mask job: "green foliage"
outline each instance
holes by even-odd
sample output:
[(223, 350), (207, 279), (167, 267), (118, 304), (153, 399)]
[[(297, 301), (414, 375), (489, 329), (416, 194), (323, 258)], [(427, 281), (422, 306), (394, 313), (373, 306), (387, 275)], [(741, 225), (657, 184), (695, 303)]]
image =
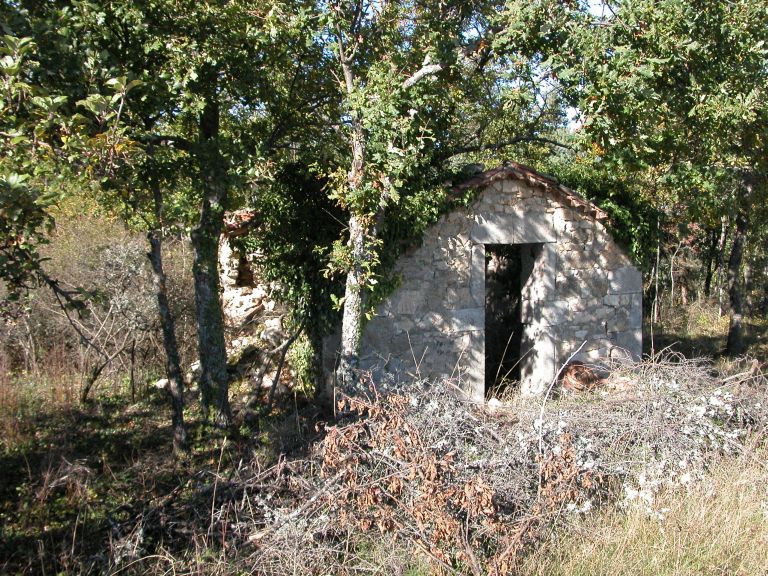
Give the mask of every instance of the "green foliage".
[(45, 242), (45, 233), (54, 225), (49, 210), (56, 200), (54, 168), (57, 153), (56, 148), (60, 143), (58, 110), (67, 98), (60, 96), (50, 97), (32, 83), (32, 75), (37, 63), (33, 60), (35, 45), (31, 38), (5, 35), (0, 38), (0, 141), (0, 277), (6, 284), (11, 299), (18, 298), (22, 290), (36, 282), (39, 269), (39, 246)]
[(338, 235), (345, 215), (328, 196), (325, 179), (310, 168), (289, 162), (277, 171), (273, 181), (259, 187), (251, 200), (260, 221), (258, 232), (240, 240), (247, 252), (255, 254), (255, 263), (263, 282), (276, 282), (282, 300), (291, 305), (297, 323), (306, 318), (319, 327), (326, 326), (332, 318), (331, 294), (341, 291), (336, 279), (328, 279), (326, 271), (329, 265), (329, 249)]
[[(618, 165), (658, 169), (662, 184), (682, 201), (695, 220), (711, 220), (730, 210), (734, 201), (730, 193), (746, 172), (763, 172), (767, 149), (764, 128), (768, 119), (765, 99), (759, 96), (768, 86), (766, 63), (768, 35), (768, 9), (763, 3), (746, 1), (701, 3), (689, 0), (670, 0), (662, 3), (637, 0), (619, 5), (595, 26), (584, 26), (575, 35), (581, 47), (579, 63), (561, 58), (562, 68), (576, 68), (584, 81), (577, 91), (586, 134), (600, 147), (602, 156)], [(759, 194), (764, 198), (765, 184)]]
[(295, 393), (305, 397), (312, 397), (314, 393), (315, 383), (315, 367), (314, 360), (316, 352), (309, 338), (305, 337), (300, 337), (292, 346), (287, 355), (287, 360), (295, 376), (295, 380), (292, 389)]
[(721, 165), (732, 165), (759, 152), (766, 112), (764, 102), (758, 96), (768, 80), (765, 67), (768, 11), (763, 4), (748, 1), (699, 3), (687, 0), (675, 0), (661, 3), (638, 0), (618, 6), (615, 18), (609, 18), (596, 30), (584, 34), (582, 72), (587, 81), (582, 98), (586, 124), (605, 150), (620, 143), (623, 153), (641, 160), (657, 162), (679, 156), (712, 160), (717, 155)]

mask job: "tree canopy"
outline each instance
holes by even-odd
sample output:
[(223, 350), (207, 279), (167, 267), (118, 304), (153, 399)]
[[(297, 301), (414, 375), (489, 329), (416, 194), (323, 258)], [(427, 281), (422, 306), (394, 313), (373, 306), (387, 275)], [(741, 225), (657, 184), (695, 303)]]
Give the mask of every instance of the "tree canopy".
[[(729, 246), (728, 278), (734, 335), (739, 331), (742, 255), (761, 262), (753, 240), (764, 235), (765, 184), (768, 8), (759, 2), (677, 0), (612, 2), (464, 1), (243, 2), (60, 0), (1, 3), (3, 92), (0, 104), (0, 273), (10, 297), (41, 280), (57, 290), (56, 280), (46, 277), (36, 251), (53, 222), (49, 208), (72, 189), (89, 190), (157, 241), (170, 231), (189, 234), (196, 252), (193, 264), (205, 406), (212, 403), (223, 426), (230, 422), (217, 256), (224, 211), (250, 205), (260, 211), (260, 227), (246, 243), (258, 248), (265, 275), (278, 281), (300, 317), (311, 317), (316, 345), (327, 330), (333, 304), (343, 310), (341, 381), (353, 387), (360, 331), (366, 313), (397, 282), (387, 275), (400, 245), (415, 237), (457, 198), (447, 198), (445, 183), (458, 180), (466, 163), (498, 163), (511, 156), (560, 177), (608, 209), (617, 235), (658, 278), (664, 233), (702, 247), (723, 230), (720, 254)], [(701, 260), (711, 272), (714, 251), (701, 249)]]

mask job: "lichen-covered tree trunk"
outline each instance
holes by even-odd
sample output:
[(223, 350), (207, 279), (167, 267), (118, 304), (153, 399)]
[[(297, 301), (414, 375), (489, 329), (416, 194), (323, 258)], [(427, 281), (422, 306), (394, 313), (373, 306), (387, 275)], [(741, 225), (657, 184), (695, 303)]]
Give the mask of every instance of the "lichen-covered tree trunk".
[[(349, 219), (349, 241), (352, 261), (346, 280), (342, 323), (340, 359), (337, 375), (338, 384), (346, 393), (355, 393), (359, 384), (359, 356), (361, 337), (364, 289), (364, 264), (368, 258), (367, 247), (366, 228), (361, 220), (361, 216), (353, 211)], [(365, 142), (362, 123), (356, 116), (353, 120), (353, 126), (351, 142), (352, 162), (348, 177), (350, 196), (354, 196), (355, 189), (360, 186), (364, 178), (365, 150)], [(348, 66), (342, 65), (349, 93), (353, 92), (354, 83)]]
[(187, 450), (187, 434), (183, 416), (184, 400), (183, 380), (180, 359), (175, 331), (175, 321), (169, 305), (166, 286), (166, 277), (163, 266), (162, 257), (162, 241), (158, 231), (153, 230), (148, 233), (148, 238), (151, 248), (149, 257), (153, 271), (155, 295), (158, 305), (164, 348), (166, 356), (166, 369), (168, 380), (168, 390), (171, 401), (172, 411), (173, 445), (175, 452)]
[(337, 371), (337, 383), (346, 392), (350, 393), (355, 391), (359, 382), (359, 354), (361, 339), (361, 331), (363, 308), (363, 278), (364, 270), (363, 263), (366, 257), (365, 234), (364, 228), (357, 217), (351, 216), (349, 221), (350, 229), (350, 243), (353, 262), (346, 279), (341, 336), (341, 345), (339, 365)]
[(728, 355), (735, 356), (744, 353), (743, 330), (742, 322), (743, 318), (743, 307), (742, 290), (740, 278), (740, 271), (748, 226), (747, 201), (751, 191), (751, 187), (748, 183), (740, 195), (738, 211), (735, 221), (735, 228), (732, 246), (728, 264), (728, 290), (730, 302), (730, 315), (726, 351)]
[(723, 288), (723, 276), (725, 272), (725, 254), (728, 237), (728, 232), (727, 217), (723, 216), (721, 220), (721, 231), (717, 249), (718, 251), (717, 280), (718, 298), (719, 316), (722, 317), (724, 313)]
[(223, 217), (223, 211), (206, 199), (206, 206), (201, 212), (201, 223), (192, 233), (192, 240), (194, 251), (193, 273), (194, 279), (198, 342), (201, 371), (200, 381), (204, 414), (207, 419), (207, 409), (214, 403), (216, 411), (214, 419), (217, 426), (228, 427), (231, 423), (231, 412), (228, 399), (227, 359), (224, 332), (223, 314), (219, 295), (218, 258), (218, 237), (220, 230), (213, 221)]
[(228, 187), (225, 160), (219, 151), (219, 108), (215, 96), (208, 97), (200, 119), (200, 141), (196, 156), (198, 165), (202, 200), (198, 225), (191, 234), (194, 253), (193, 269), (197, 323), (198, 343), (201, 370), (200, 383), (204, 418), (208, 416), (208, 407), (215, 402), (214, 423), (220, 427), (229, 427), (232, 423), (232, 415), (228, 395), (227, 357), (225, 344), (223, 312), (220, 297), (220, 283), (218, 265), (219, 244), (228, 193)]
[[(364, 263), (368, 260), (367, 231), (363, 223), (364, 206), (353, 202), (349, 222), (349, 243), (351, 250), (351, 267), (347, 272), (342, 323), (340, 359), (336, 375), (338, 385), (347, 393), (354, 393), (359, 387), (359, 355), (361, 339), (362, 319), (364, 308)], [(347, 178), (348, 194), (350, 198), (355, 198), (358, 189), (365, 179), (365, 133), (359, 111), (353, 111), (351, 137), (350, 141), (351, 163)], [(353, 96), (355, 89), (354, 72), (340, 33), (339, 38), (339, 60), (345, 81), (346, 90), (349, 97)]]

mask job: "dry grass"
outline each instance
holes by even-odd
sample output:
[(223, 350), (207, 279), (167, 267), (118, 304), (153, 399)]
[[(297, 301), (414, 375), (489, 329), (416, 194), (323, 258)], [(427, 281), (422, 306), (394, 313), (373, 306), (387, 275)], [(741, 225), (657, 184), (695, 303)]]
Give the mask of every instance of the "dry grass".
[(0, 351), (0, 447), (5, 449), (21, 444), (27, 439), (35, 417), (43, 410), (60, 410), (70, 408), (77, 400), (80, 382), (79, 375), (73, 372), (60, 347), (54, 347), (47, 355), (49, 361), (44, 372), (40, 371), (28, 371), (14, 372), (13, 367), (6, 354)]
[[(662, 349), (669, 346), (689, 357), (705, 357), (716, 358), (722, 356), (725, 352), (729, 322), (727, 309), (722, 315), (716, 301), (697, 300), (684, 307), (665, 309), (659, 322), (653, 324), (648, 322), (645, 327), (644, 342), (647, 351)], [(768, 358), (768, 320), (758, 315), (748, 316), (744, 320), (744, 340), (750, 355), (764, 359)]]
[(665, 576), (738, 575), (749, 576), (768, 573), (768, 467), (765, 463), (768, 449), (749, 450), (740, 457), (721, 461), (715, 465), (705, 480), (686, 489), (666, 490), (658, 496), (656, 504), (662, 515), (648, 514), (645, 508), (635, 505), (623, 510), (613, 507), (592, 516), (565, 531), (526, 559), (520, 570), (522, 576), (597, 576), (644, 575)]

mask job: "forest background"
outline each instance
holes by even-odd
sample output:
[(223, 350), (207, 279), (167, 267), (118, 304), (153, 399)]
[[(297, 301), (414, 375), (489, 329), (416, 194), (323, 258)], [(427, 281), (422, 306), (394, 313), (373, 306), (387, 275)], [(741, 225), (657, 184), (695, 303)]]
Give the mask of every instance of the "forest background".
[[(620, 2), (459, 0), (198, 2), (189, 1), (25, 0), (0, 3), (0, 277), (2, 281), (2, 365), (8, 455), (24, 455), (34, 419), (54, 405), (80, 405), (85, 412), (133, 403), (154, 393), (148, 384), (166, 377), (174, 448), (181, 455), (210, 438), (248, 436), (269, 418), (260, 390), (234, 389), (233, 360), (220, 297), (219, 251), (226, 213), (247, 207), (255, 217), (237, 243), (253, 255), (256, 272), (281, 307), (287, 340), (272, 351), (282, 369), (287, 354), (296, 391), (310, 404), (320, 387), (319, 346), (333, 325), (342, 326), (342, 356), (336, 379), (344, 391), (360, 389), (357, 357), (364, 318), (398, 283), (391, 270), (397, 255), (443, 213), (466, 201), (447, 192), (481, 164), (491, 168), (507, 160), (525, 163), (574, 189), (610, 214), (610, 228), (643, 272), (646, 324), (656, 343), (679, 340), (690, 353), (737, 358), (749, 351), (764, 358), (767, 288), (768, 5), (755, 1), (635, 0)], [(186, 372), (198, 360), (199, 403), (185, 400)], [(257, 404), (255, 420), (244, 415)]]

